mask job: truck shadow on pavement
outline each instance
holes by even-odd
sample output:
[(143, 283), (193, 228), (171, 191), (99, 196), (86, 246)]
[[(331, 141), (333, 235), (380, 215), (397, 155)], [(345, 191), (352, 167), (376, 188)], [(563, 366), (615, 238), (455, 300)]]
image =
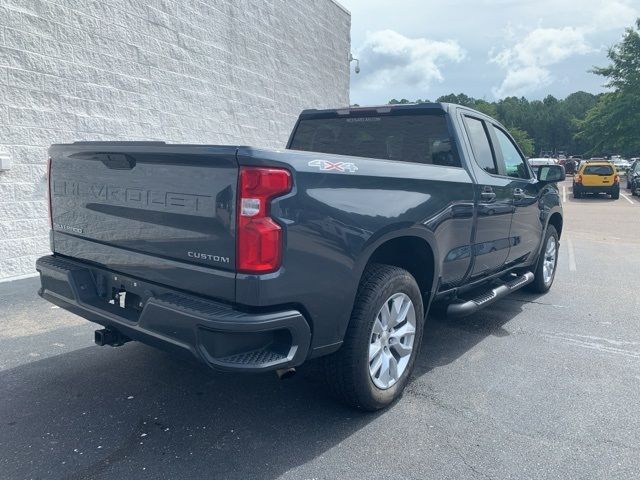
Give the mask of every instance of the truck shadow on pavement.
[[(404, 397), (388, 411), (374, 414), (361, 413), (342, 406), (326, 393), (318, 362), (312, 362), (291, 380), (279, 381), (274, 374), (243, 376), (216, 373), (141, 344), (131, 343), (119, 348), (88, 347), (0, 372), (0, 454), (4, 478), (59, 478), (82, 479), (105, 478), (274, 478), (287, 473), (296, 479), (295, 469), (312, 461), (382, 416), (389, 415), (411, 397), (425, 398), (429, 409), (429, 392), (421, 392), (424, 386), (410, 384)], [(523, 301), (508, 299), (468, 319), (452, 320), (436, 316), (428, 318), (426, 335), (414, 376), (414, 382), (434, 368), (453, 362), (488, 336), (509, 335), (503, 326), (522, 310)]]

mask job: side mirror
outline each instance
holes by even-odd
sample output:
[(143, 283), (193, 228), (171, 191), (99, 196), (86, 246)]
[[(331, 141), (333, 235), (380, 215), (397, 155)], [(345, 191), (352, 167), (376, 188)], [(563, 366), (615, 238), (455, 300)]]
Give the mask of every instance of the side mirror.
[(565, 170), (564, 166), (560, 165), (546, 165), (542, 166), (539, 166), (537, 172), (537, 177), (540, 182), (551, 183), (559, 182), (565, 180), (566, 176)]

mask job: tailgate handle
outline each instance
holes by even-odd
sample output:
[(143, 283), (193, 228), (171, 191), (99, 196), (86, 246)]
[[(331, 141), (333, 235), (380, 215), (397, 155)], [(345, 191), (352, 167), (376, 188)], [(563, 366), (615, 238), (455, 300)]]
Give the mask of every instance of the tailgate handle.
[(110, 153), (108, 154), (97, 154), (96, 156), (106, 167), (110, 169), (125, 170), (131, 170), (136, 164), (136, 160), (129, 155), (117, 153)]

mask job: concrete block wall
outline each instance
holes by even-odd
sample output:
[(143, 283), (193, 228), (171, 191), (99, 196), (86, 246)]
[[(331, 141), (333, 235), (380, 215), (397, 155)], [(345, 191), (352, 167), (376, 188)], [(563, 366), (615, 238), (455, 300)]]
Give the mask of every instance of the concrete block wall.
[(46, 204), (46, 152), (49, 144), (85, 140), (163, 140), (175, 143), (245, 144), (267, 147), (284, 147), (299, 110), (348, 105), (350, 32), (350, 13), (330, 0), (4, 0), (0, 2), (0, 152), (10, 153), (12, 167), (0, 173), (0, 281), (33, 274), (35, 258), (48, 252), (48, 220)]

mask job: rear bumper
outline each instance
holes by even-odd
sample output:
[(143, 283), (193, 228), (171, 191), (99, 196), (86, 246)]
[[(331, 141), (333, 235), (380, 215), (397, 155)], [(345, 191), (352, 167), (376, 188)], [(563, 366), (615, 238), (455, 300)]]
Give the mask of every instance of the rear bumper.
[(578, 185), (574, 186), (574, 190), (584, 193), (610, 193), (615, 191), (619, 191), (619, 183), (618, 185), (602, 186), (590, 186)]
[[(92, 265), (56, 256), (44, 256), (35, 263), (41, 279), (40, 296), (47, 300), (88, 320), (113, 329), (130, 338), (172, 352), (189, 356), (203, 362), (213, 368), (222, 370), (255, 372), (298, 366), (307, 358), (311, 337), (309, 324), (298, 310), (268, 311), (249, 313), (238, 310), (229, 305), (205, 299), (118, 274)], [(124, 289), (129, 299), (126, 309), (108, 302), (114, 290)]]

